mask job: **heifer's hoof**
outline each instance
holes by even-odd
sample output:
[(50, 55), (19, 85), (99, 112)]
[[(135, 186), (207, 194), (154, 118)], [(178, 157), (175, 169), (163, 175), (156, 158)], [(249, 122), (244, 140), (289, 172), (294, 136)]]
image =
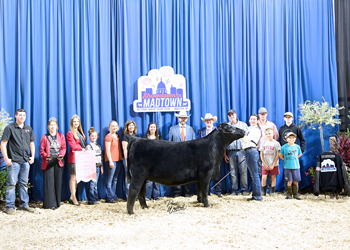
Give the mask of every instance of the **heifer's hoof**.
[(204, 204), (204, 207), (208, 208), (209, 206), (210, 208), (210, 204)]
[(142, 206), (142, 210), (143, 209), (147, 208), (146, 209), (150, 208), (146, 205), (147, 206)]
[(132, 211), (128, 211), (129, 216), (130, 215), (134, 214), (134, 212)]

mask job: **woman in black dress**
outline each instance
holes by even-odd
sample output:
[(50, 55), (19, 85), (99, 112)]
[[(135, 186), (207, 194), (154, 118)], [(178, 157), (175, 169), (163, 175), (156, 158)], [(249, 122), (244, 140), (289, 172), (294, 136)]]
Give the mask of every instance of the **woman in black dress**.
[(49, 133), (45, 134), (41, 139), (40, 146), (40, 154), (42, 158), (42, 165), (44, 186), (43, 191), (43, 208), (50, 209), (55, 209), (60, 207), (61, 195), (62, 178), (64, 162), (63, 159), (66, 153), (66, 143), (64, 135), (58, 132), (58, 126), (56, 118), (50, 118), (48, 123), (48, 127)]

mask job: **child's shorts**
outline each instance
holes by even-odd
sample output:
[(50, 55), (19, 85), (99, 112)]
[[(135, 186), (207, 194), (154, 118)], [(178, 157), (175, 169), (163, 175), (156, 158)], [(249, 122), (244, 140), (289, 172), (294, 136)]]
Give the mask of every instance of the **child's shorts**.
[(262, 166), (262, 175), (267, 175), (269, 174), (274, 175), (278, 175), (279, 173), (279, 168), (280, 167), (276, 166), (271, 170), (266, 170), (264, 166)]
[(284, 169), (284, 174), (286, 182), (287, 181), (299, 181), (297, 182), (301, 181), (300, 169)]

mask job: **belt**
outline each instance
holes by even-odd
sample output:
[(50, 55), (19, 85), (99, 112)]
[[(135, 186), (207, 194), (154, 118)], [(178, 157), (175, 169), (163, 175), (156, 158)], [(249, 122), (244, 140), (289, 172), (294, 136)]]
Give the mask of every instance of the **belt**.
[(256, 149), (256, 147), (247, 147), (249, 148), (245, 148), (244, 151), (247, 151), (251, 149)]
[(226, 151), (241, 151), (243, 149), (229, 149)]

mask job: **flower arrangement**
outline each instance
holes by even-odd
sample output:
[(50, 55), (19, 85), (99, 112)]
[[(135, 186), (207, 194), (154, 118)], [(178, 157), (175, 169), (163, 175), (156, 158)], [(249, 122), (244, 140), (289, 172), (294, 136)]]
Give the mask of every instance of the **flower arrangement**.
[(318, 128), (320, 131), (320, 136), (322, 149), (324, 153), (324, 149), (323, 128), (324, 126), (329, 125), (334, 126), (341, 123), (340, 119), (336, 118), (339, 114), (339, 110), (343, 109), (345, 107), (339, 107), (338, 104), (334, 107), (330, 106), (330, 105), (323, 97), (323, 102), (316, 101), (312, 102), (308, 100), (303, 104), (300, 104), (298, 109), (300, 110), (299, 123), (301, 130), (305, 127), (314, 129), (315, 130)]
[(336, 140), (332, 142), (331, 148), (333, 152), (339, 154), (342, 158), (345, 166), (347, 170), (348, 179), (350, 180), (350, 134), (348, 134), (344, 132), (342, 133), (338, 132), (335, 134)]
[(3, 132), (6, 126), (12, 122), (12, 117), (10, 117), (8, 113), (2, 108), (0, 112), (0, 141), (3, 134)]
[(314, 185), (315, 181), (316, 172), (314, 168), (312, 167), (310, 167), (306, 173), (305, 171), (305, 174), (306, 176), (310, 175), (311, 177), (311, 184)]

